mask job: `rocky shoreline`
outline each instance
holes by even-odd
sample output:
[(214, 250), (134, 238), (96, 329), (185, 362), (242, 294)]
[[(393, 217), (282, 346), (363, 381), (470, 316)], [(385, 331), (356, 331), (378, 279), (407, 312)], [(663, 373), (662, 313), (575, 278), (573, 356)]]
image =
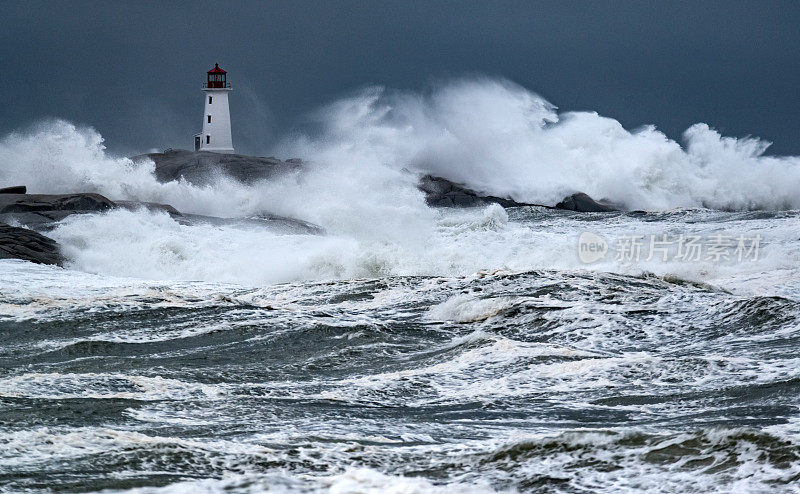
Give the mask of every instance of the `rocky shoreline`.
[(19, 259), (41, 264), (62, 265), (64, 259), (61, 255), (59, 247), (56, 241), (37, 232), (25, 228), (15, 227), (0, 223), (0, 259)]
[[(181, 224), (207, 223), (217, 225), (236, 225), (268, 228), (283, 233), (306, 234), (323, 234), (323, 229), (318, 226), (296, 219), (267, 214), (249, 218), (222, 218), (182, 213), (170, 205), (135, 201), (115, 201), (96, 193), (58, 194), (28, 194), (24, 184), (0, 188), (0, 259), (13, 258), (44, 264), (61, 265), (63, 261), (57, 242), (43, 234), (52, 229), (62, 220), (71, 215), (103, 212), (119, 208), (131, 210), (144, 209), (166, 212)], [(163, 183), (182, 179), (197, 185), (212, 183), (215, 178), (226, 176), (246, 184), (302, 171), (302, 161), (297, 159), (282, 161), (276, 158), (268, 158), (178, 150), (168, 150), (162, 153), (154, 153), (132, 157), (134, 161), (148, 159), (154, 161), (156, 178)], [(494, 203), (506, 207), (519, 207), (530, 206), (581, 212), (605, 212), (618, 210), (613, 206), (596, 200), (580, 192), (568, 196), (554, 206), (519, 202), (512, 199), (486, 195), (444, 178), (426, 175), (419, 179), (418, 187), (425, 195), (427, 204), (433, 207), (477, 207)], [(9, 225), (23, 225), (28, 228)]]
[[(303, 170), (303, 162), (299, 159), (290, 159), (283, 161), (273, 157), (256, 157), (234, 154), (221, 154), (201, 151), (197, 152), (182, 150), (167, 150), (161, 153), (151, 153), (132, 157), (134, 161), (149, 159), (155, 163), (155, 172), (158, 180), (164, 182), (182, 179), (197, 185), (203, 185), (211, 183), (222, 174), (245, 184), (250, 184), (260, 180), (268, 180), (287, 173), (297, 173)], [(425, 175), (419, 179), (418, 188), (425, 194), (427, 205), (434, 207), (477, 207), (495, 203), (505, 207), (516, 207), (531, 206), (582, 212), (605, 212), (619, 210), (615, 206), (601, 201), (596, 201), (584, 193), (578, 192), (565, 197), (562, 201), (554, 205), (548, 205), (519, 202), (512, 199), (482, 194), (465, 186), (441, 177)]]
[(197, 185), (206, 185), (222, 175), (246, 184), (250, 184), (259, 180), (270, 179), (288, 173), (300, 171), (302, 167), (302, 161), (298, 159), (290, 159), (283, 161), (273, 157), (257, 157), (235, 154), (222, 154), (204, 151), (167, 150), (161, 153), (152, 153), (134, 156), (130, 158), (135, 162), (151, 159), (155, 164), (155, 175), (157, 180), (161, 182), (167, 182), (183, 179), (190, 183)]
[(419, 181), (418, 188), (425, 193), (427, 205), (434, 207), (470, 207), (483, 206), (493, 203), (506, 207), (539, 207), (580, 212), (608, 212), (620, 210), (614, 206), (604, 202), (596, 201), (584, 193), (578, 192), (565, 197), (562, 201), (554, 205), (549, 205), (519, 202), (509, 198), (504, 198), (488, 195), (483, 195), (460, 184), (455, 183), (444, 178), (429, 175), (425, 175)]

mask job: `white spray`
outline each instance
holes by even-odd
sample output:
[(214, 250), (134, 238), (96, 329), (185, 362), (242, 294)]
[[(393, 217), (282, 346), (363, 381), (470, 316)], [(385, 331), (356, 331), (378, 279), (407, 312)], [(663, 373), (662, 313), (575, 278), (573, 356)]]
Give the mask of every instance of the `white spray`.
[[(634, 208), (713, 207), (731, 209), (783, 209), (800, 207), (800, 158), (763, 156), (768, 144), (758, 140), (725, 138), (701, 123), (686, 130), (684, 147), (650, 127), (629, 133), (615, 120), (584, 112), (557, 114), (551, 103), (507, 81), (471, 80), (444, 85), (427, 94), (393, 93), (373, 87), (318, 111), (319, 134), (285, 139), (278, 155), (301, 156), (309, 162), (302, 173), (248, 186), (221, 177), (213, 186), (200, 187), (182, 181), (160, 184), (153, 176), (154, 165), (108, 156), (99, 133), (61, 121), (46, 122), (29, 132), (11, 134), (0, 140), (0, 183), (27, 185), (32, 192), (51, 193), (96, 191), (112, 198), (169, 203), (184, 212), (241, 217), (269, 211), (318, 223), (328, 230), (327, 237), (281, 236), (263, 231), (205, 226), (181, 226), (164, 214), (118, 211), (103, 215), (70, 217), (52, 233), (64, 247), (74, 267), (90, 272), (147, 278), (200, 279), (254, 283), (395, 275), (462, 275), (485, 269), (582, 268), (573, 252), (577, 223), (558, 223), (543, 231), (510, 221), (499, 206), (471, 211), (435, 211), (425, 206), (424, 197), (415, 187), (416, 177), (403, 169), (443, 176), (485, 192), (529, 202), (552, 203), (577, 189)], [(707, 267), (692, 267), (688, 271), (708, 271)], [(775, 266), (793, 261), (774, 259)]]

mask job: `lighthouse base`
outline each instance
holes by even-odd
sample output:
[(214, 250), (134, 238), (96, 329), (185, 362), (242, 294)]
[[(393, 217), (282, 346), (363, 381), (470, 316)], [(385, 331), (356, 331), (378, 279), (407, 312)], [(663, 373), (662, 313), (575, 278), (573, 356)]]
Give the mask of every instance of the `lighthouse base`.
[(211, 147), (210, 145), (206, 145), (203, 141), (203, 133), (199, 133), (194, 135), (194, 151), (204, 151), (217, 153), (224, 154), (235, 154), (234, 148), (230, 147)]

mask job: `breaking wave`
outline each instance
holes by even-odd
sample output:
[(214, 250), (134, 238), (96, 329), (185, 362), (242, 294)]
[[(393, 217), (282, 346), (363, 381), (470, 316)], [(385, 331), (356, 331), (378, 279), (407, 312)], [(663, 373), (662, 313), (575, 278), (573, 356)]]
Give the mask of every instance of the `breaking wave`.
[[(698, 207), (777, 210), (800, 207), (800, 157), (766, 157), (767, 143), (754, 138), (726, 138), (702, 123), (687, 129), (682, 146), (651, 127), (629, 132), (615, 120), (587, 112), (558, 113), (552, 103), (505, 80), (477, 79), (446, 83), (422, 94), (368, 88), (316, 112), (314, 132), (286, 138), (276, 152), (282, 156), (301, 156), (306, 162), (302, 172), (248, 186), (224, 177), (205, 187), (182, 181), (159, 183), (154, 176), (154, 164), (107, 154), (102, 137), (93, 129), (57, 120), (0, 138), (0, 184), (27, 185), (31, 193), (99, 192), (110, 198), (167, 203), (183, 212), (228, 217), (244, 217), (269, 212), (313, 222), (325, 228), (326, 236), (281, 235), (256, 229), (180, 224), (164, 213), (115, 211), (98, 215), (75, 215), (60, 223), (51, 235), (61, 243), (73, 268), (92, 273), (154, 279), (204, 280), (256, 284), (302, 280), (415, 275), (468, 275), (479, 271), (584, 268), (575, 251), (576, 233), (590, 228), (610, 239), (620, 234), (660, 234), (680, 228), (702, 233), (724, 230), (761, 234), (771, 243), (761, 262), (744, 265), (637, 263), (598, 263), (594, 269), (635, 274), (646, 272), (704, 282), (738, 277), (742, 286), (778, 287), (774, 277), (766, 281), (757, 273), (774, 272), (779, 279), (795, 279), (798, 254), (794, 241), (797, 218), (790, 214), (771, 224), (771, 212), (761, 223), (749, 217), (688, 210), (653, 213), (644, 222), (635, 215), (619, 215), (614, 221), (589, 223), (575, 216), (532, 212), (511, 215), (498, 206), (459, 211), (430, 209), (416, 184), (419, 173), (434, 173), (486, 192), (527, 202), (552, 203), (577, 190), (633, 208), (653, 209)], [(483, 317), (451, 306), (455, 318)]]
[(800, 157), (766, 157), (768, 142), (749, 137), (739, 139), (723, 136), (702, 122), (691, 127), (683, 135), (684, 146), (668, 138), (651, 125), (629, 132), (616, 120), (590, 112), (557, 112), (554, 105), (524, 88), (504, 80), (462, 80), (436, 88), (428, 94), (393, 92), (375, 86), (331, 105), (317, 114), (321, 130), (315, 137), (287, 142), (285, 149), (337, 161), (356, 160), (365, 165), (379, 163), (431, 173), (467, 184), (476, 189), (525, 202), (553, 204), (570, 192), (583, 191), (592, 196), (607, 199), (633, 209), (657, 209), (700, 206), (724, 209), (798, 209), (800, 200), (794, 192), (800, 183)]
[(314, 162), (313, 173), (271, 187), (264, 184), (251, 189), (222, 179), (213, 189), (181, 183), (158, 184), (153, 177), (153, 163), (134, 164), (130, 159), (109, 156), (97, 131), (57, 120), (42, 123), (27, 131), (6, 135), (0, 142), (0, 182), (27, 184), (32, 192), (49, 193), (96, 191), (113, 198), (169, 202), (184, 211), (234, 215), (270, 207), (324, 221), (326, 217), (313, 206), (321, 205), (337, 214), (359, 208), (375, 208), (401, 196), (396, 204), (406, 206), (420, 203), (413, 179), (399, 173), (404, 168), (443, 176), (480, 190), (526, 202), (552, 203), (577, 190), (635, 209), (698, 207), (741, 210), (754, 209), (800, 209), (800, 199), (795, 192), (800, 183), (800, 157), (776, 157), (764, 155), (770, 143), (752, 137), (740, 138), (725, 137), (702, 122), (691, 127), (683, 134), (683, 146), (649, 125), (630, 132), (616, 120), (590, 112), (557, 112), (555, 106), (534, 93), (505, 80), (479, 79), (450, 82), (423, 94), (368, 88), (315, 112), (316, 133), (287, 137), (277, 151)]

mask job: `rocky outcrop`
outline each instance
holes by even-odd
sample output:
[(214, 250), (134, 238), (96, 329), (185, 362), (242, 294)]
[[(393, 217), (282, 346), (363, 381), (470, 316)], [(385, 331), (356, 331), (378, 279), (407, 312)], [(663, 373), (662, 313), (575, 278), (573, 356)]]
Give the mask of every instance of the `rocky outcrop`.
[[(274, 158), (253, 157), (235, 154), (224, 154), (202, 151), (168, 150), (161, 153), (152, 153), (133, 157), (134, 162), (149, 159), (155, 163), (155, 173), (158, 180), (162, 182), (184, 179), (193, 184), (202, 185), (211, 183), (220, 176), (226, 176), (247, 184), (266, 179), (271, 179), (283, 174), (302, 170), (302, 161), (298, 159), (291, 159), (284, 161)], [(566, 197), (555, 206), (515, 201), (510, 198), (487, 195), (442, 177), (425, 175), (418, 181), (418, 187), (425, 195), (427, 204), (434, 207), (475, 207), (495, 203), (505, 207), (533, 206), (582, 212), (601, 212), (618, 210), (614, 206), (594, 200), (584, 193), (576, 193)]]
[(84, 194), (66, 194), (58, 195), (36, 194), (0, 194), (0, 222), (15, 222), (39, 230), (48, 228), (57, 222), (72, 214), (99, 212), (115, 208), (116, 204), (103, 196), (98, 194), (88, 193)]
[(157, 179), (162, 182), (168, 182), (182, 178), (191, 183), (198, 185), (204, 185), (212, 182), (221, 175), (226, 176), (247, 184), (266, 179), (272, 178), (285, 173), (299, 170), (303, 164), (300, 160), (294, 159), (283, 161), (276, 158), (255, 157), (236, 154), (223, 154), (204, 151), (168, 150), (161, 153), (153, 153), (135, 156), (130, 159), (137, 162), (147, 159), (152, 160), (155, 164), (155, 174)]
[(492, 203), (496, 203), (504, 207), (535, 206), (543, 206), (538, 204), (524, 203), (518, 202), (511, 199), (498, 197), (489, 195), (483, 195), (462, 185), (453, 182), (444, 178), (430, 175), (425, 175), (420, 180), (418, 184), (418, 188), (425, 193), (427, 205), (438, 207), (468, 207), (483, 206)]
[(0, 259), (20, 259), (40, 264), (61, 265), (63, 261), (57, 243), (53, 240), (32, 230), (7, 225), (0, 222)]
[(0, 194), (26, 194), (27, 190), (26, 186), (14, 186), (10, 187), (0, 188)]
[(617, 211), (617, 208), (608, 204), (596, 201), (586, 194), (581, 192), (580, 192), (569, 195), (555, 206), (558, 209), (580, 212), (604, 212)]
[(100, 211), (115, 208), (115, 203), (101, 195), (90, 193), (64, 194), (59, 195), (39, 194), (3, 194), (0, 198), (0, 213), (51, 211)]
[(203, 215), (182, 213), (170, 205), (146, 202), (126, 201), (115, 201), (116, 206), (122, 208), (133, 211), (144, 209), (153, 212), (166, 212), (177, 222), (184, 225), (207, 224), (218, 226), (229, 226), (265, 228), (277, 233), (294, 234), (309, 234), (316, 235), (323, 234), (324, 230), (318, 226), (301, 220), (270, 214), (263, 214), (251, 217), (241, 218), (225, 218)]
[[(100, 194), (81, 194), (52, 195), (36, 194), (8, 194), (0, 195), (0, 221), (12, 222), (42, 231), (54, 228), (59, 221), (70, 215), (102, 212), (117, 208), (132, 210), (146, 209), (150, 211), (159, 211), (168, 213), (180, 224), (207, 224), (268, 229), (273, 232), (287, 234), (323, 234), (325, 230), (315, 225), (299, 220), (268, 214), (245, 218), (222, 218), (200, 215), (184, 214), (167, 204), (130, 201), (111, 201)], [(63, 262), (57, 243), (48, 237), (27, 228), (13, 227), (0, 222), (0, 259), (22, 259), (38, 263), (59, 265)]]
[(311, 223), (292, 218), (269, 214), (263, 214), (255, 216), (243, 218), (225, 218), (192, 214), (181, 214), (180, 217), (174, 218), (178, 223), (186, 225), (207, 224), (218, 226), (231, 226), (241, 228), (254, 228), (267, 229), (273, 232), (283, 234), (297, 234), (320, 235), (325, 233), (324, 229)]
[(426, 175), (419, 180), (418, 188), (425, 193), (427, 205), (438, 207), (467, 207), (484, 206), (491, 203), (495, 203), (505, 207), (533, 206), (551, 209), (559, 209), (580, 212), (599, 212), (618, 211), (616, 207), (607, 203), (594, 200), (586, 194), (581, 192), (570, 195), (554, 206), (532, 203), (519, 202), (511, 199), (482, 194), (466, 187), (441, 177)]
[(248, 218), (222, 218), (182, 213), (170, 205), (157, 203), (133, 201), (111, 201), (100, 194), (85, 194), (52, 195), (36, 194), (16, 194), (0, 195), (0, 222), (19, 224), (40, 231), (46, 231), (55, 227), (57, 223), (70, 215), (102, 212), (117, 208), (121, 208), (133, 211), (143, 209), (153, 212), (165, 212), (182, 224), (205, 223), (219, 225), (249, 226), (266, 228), (279, 233), (308, 234), (322, 234), (324, 229), (310, 223), (277, 215), (265, 214)]
[(171, 205), (158, 203), (134, 201), (118, 201), (114, 201), (116, 207), (117, 207), (132, 211), (143, 209), (153, 212), (165, 212), (174, 217), (180, 217), (184, 215)]

